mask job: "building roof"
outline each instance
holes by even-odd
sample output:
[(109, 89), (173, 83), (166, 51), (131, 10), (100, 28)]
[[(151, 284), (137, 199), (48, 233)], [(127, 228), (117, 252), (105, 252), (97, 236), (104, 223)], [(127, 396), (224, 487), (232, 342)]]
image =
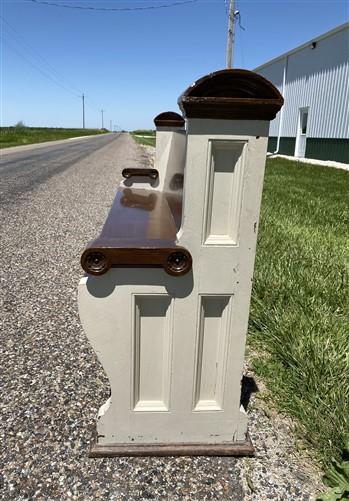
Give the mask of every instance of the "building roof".
[(259, 71), (264, 68), (291, 55), (308, 47), (314, 42), (318, 42), (333, 35), (338, 32), (349, 28), (349, 22), (348, 22), (334, 28), (331, 30), (310, 40), (295, 48), (281, 55), (276, 57), (254, 69), (254, 71)]

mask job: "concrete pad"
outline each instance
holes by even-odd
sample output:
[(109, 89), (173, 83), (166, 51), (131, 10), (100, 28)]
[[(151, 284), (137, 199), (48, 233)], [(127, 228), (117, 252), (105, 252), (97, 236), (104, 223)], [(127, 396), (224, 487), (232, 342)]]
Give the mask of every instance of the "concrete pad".
[(333, 161), (328, 160), (324, 161), (324, 160), (305, 158), (301, 158), (290, 156), (279, 154), (275, 155), (269, 152), (267, 154), (269, 158), (284, 158), (295, 162), (308, 164), (322, 166), (335, 168), (344, 170), (349, 171), (349, 164)]

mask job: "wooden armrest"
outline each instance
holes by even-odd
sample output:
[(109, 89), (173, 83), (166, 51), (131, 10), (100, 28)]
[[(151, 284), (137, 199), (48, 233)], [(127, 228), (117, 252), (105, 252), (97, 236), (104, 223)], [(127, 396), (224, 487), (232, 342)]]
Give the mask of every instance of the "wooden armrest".
[(192, 266), (192, 259), (188, 250), (178, 245), (176, 237), (181, 210), (181, 196), (176, 199), (172, 195), (168, 198), (165, 193), (142, 189), (120, 188), (117, 193), (115, 199), (100, 236), (88, 244), (81, 257), (81, 265), (88, 274), (101, 275), (107, 272), (113, 266), (149, 267), (150, 266), (163, 267), (168, 274), (175, 276), (180, 276), (189, 272)]
[(152, 179), (152, 180), (156, 180), (158, 178), (159, 174), (157, 170), (158, 169), (146, 168), (124, 168), (122, 172), (122, 176), (127, 179), (131, 178), (132, 177), (148, 177)]

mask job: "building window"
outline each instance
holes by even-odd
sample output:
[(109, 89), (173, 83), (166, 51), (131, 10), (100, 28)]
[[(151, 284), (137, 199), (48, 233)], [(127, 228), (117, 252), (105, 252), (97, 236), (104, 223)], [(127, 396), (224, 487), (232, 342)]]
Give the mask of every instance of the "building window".
[(304, 110), (302, 114), (301, 112), (301, 134), (306, 134), (307, 130), (308, 115), (308, 111), (306, 110)]

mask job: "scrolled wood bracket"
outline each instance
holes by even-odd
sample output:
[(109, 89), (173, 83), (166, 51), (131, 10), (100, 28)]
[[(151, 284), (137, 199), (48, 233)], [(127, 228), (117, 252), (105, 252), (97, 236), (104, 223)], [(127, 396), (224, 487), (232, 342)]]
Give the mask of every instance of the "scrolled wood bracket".
[(97, 276), (103, 275), (112, 267), (124, 266), (129, 267), (162, 267), (166, 273), (172, 276), (180, 276), (184, 275), (190, 271), (192, 267), (192, 258), (190, 252), (186, 249), (182, 247), (144, 248), (116, 247), (91, 247), (84, 250), (81, 259), (81, 264), (86, 273)]

